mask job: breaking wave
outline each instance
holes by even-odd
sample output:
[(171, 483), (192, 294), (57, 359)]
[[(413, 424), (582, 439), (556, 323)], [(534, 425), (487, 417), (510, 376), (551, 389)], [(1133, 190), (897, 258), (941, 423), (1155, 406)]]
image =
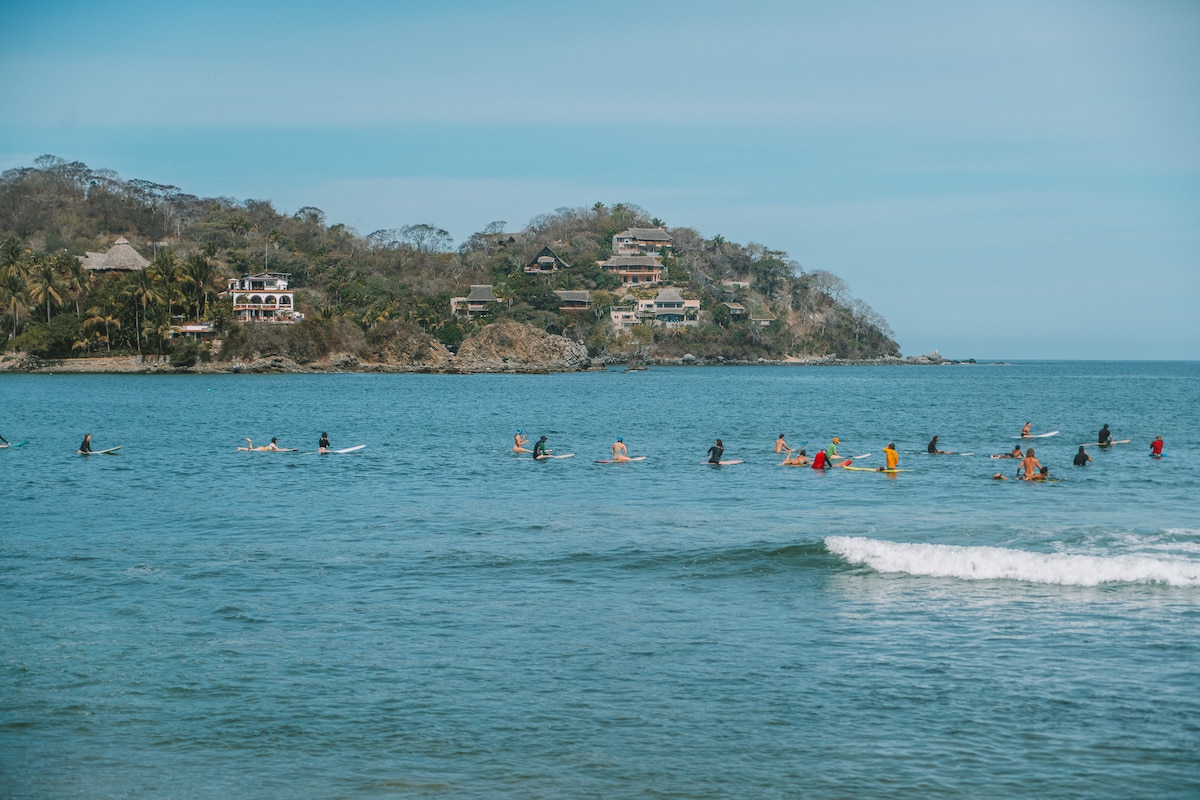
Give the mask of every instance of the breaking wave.
[(1161, 584), (1179, 587), (1200, 586), (1200, 562), (1129, 555), (1097, 556), (1030, 552), (996, 547), (901, 543), (858, 537), (831, 536), (824, 539), (826, 550), (852, 564), (867, 566), (879, 572), (955, 578), (967, 580), (1012, 580), (1036, 583), (1081, 586), (1121, 583)]

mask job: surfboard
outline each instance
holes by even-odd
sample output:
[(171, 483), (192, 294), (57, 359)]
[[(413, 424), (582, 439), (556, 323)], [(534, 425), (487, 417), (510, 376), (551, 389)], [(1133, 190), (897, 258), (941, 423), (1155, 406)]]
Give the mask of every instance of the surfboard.
[(528, 457), (521, 457), (521, 460), (536, 460), (541, 461), (555, 459), (562, 459), (574, 457), (575, 453), (567, 453), (569, 454), (555, 455), (545, 455), (538, 458)]
[(736, 459), (738, 460), (723, 460), (717, 463), (707, 462), (700, 462), (701, 465), (714, 466), (721, 466), (741, 464), (744, 463), (744, 460)]
[(1105, 447), (1118, 444), (1131, 443), (1130, 438), (1125, 440), (1115, 440), (1107, 444), (1096, 442), (1083, 443), (1079, 446), (1088, 446)]
[(1160, 454), (1149, 453), (1150, 458), (1162, 458), (1169, 457), (1169, 453), (1164, 452)]
[[(596, 460), (595, 463), (602, 464), (627, 463), (624, 461), (602, 460)], [(626, 460), (630, 462), (641, 461), (647, 460), (645, 456), (641, 456), (639, 457), (633, 457)]]
[(298, 448), (278, 448), (274, 449), (237, 447), (238, 451), (255, 452), (295, 452)]
[(85, 452), (81, 451), (76, 451), (80, 454), (85, 456), (89, 455), (112, 454), (121, 449), (122, 446), (116, 446), (114, 447), (96, 451)]
[(1019, 439), (1030, 439), (1051, 437), (1059, 434), (1059, 430), (1049, 432), (1037, 434), (1031, 434), (1027, 436), (1018, 436), (1012, 438)]
[(366, 444), (362, 444), (330, 451), (326, 451), (331, 454), (340, 454), (356, 452), (365, 448)]
[(889, 473), (895, 473), (907, 471), (902, 469), (882, 469), (850, 466), (846, 466), (842, 469), (853, 471), (880, 472)]

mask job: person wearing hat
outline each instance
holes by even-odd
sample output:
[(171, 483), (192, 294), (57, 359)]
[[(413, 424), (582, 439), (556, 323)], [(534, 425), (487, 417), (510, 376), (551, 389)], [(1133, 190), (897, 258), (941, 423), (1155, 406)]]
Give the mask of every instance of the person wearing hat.
[(1113, 437), (1108, 423), (1105, 423), (1100, 431), (1098, 435), (1098, 444), (1102, 447), (1106, 447), (1111, 445)]
[(550, 456), (550, 452), (546, 449), (545, 444), (547, 440), (547, 436), (543, 435), (535, 445), (534, 445), (532, 457), (537, 460), (541, 460)]
[(832, 459), (839, 458), (837, 448), (840, 440), (837, 436), (832, 439), (831, 445), (825, 449), (826, 462), (832, 462)]
[(895, 470), (898, 466), (899, 455), (894, 442), (890, 442), (883, 450), (886, 460), (886, 468), (881, 468), (881, 472), (883, 469), (890, 470)]
[(522, 429), (518, 429), (514, 437), (514, 442), (513, 453), (521, 453), (530, 452), (525, 447), (528, 442), (528, 438), (524, 436)]
[(623, 442), (623, 437), (618, 437), (612, 446), (612, 455), (611, 460), (615, 463), (631, 461), (628, 455), (626, 446)]

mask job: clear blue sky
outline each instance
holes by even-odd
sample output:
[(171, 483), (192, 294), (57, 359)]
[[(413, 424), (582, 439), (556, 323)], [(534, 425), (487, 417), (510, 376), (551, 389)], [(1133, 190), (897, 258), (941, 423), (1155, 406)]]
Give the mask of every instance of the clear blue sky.
[(206, 195), (269, 200), (286, 213), (311, 204), (362, 233), (424, 221), (447, 229), (458, 242), (496, 219), (517, 230), (536, 214), (599, 202), (633, 202), (672, 225), (784, 250), (806, 268), (832, 271), (889, 320), (905, 353), (984, 358), (1200, 358), (1200, 3), (1193, 0), (912, 2), (536, 2), (323, 2), (91, 3), (46, 0), (7, 6), (0, 68), (0, 169), (28, 165), (44, 153)]

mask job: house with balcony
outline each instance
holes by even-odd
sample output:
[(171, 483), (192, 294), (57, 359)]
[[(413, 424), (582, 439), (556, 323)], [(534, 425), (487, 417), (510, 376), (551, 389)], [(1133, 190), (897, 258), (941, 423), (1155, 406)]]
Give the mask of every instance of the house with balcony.
[(610, 321), (614, 329), (619, 332), (629, 330), (640, 323), (637, 303), (631, 298), (627, 298), (621, 305), (611, 306), (609, 310)]
[(566, 269), (571, 266), (563, 261), (550, 247), (546, 246), (524, 265), (524, 273), (532, 275), (551, 275), (562, 269)]
[(674, 287), (665, 287), (659, 291), (653, 299), (639, 301), (639, 314), (646, 322), (667, 327), (696, 327), (699, 323), (700, 299), (685, 299), (679, 289)]
[(656, 284), (662, 281), (664, 268), (660, 260), (656, 256), (643, 255), (625, 256), (614, 256), (604, 261), (598, 262), (598, 266), (606, 271), (615, 272), (619, 276), (622, 286)]
[(640, 255), (661, 254), (664, 246), (669, 252), (673, 245), (673, 239), (664, 228), (632, 228), (624, 230), (614, 235), (612, 239), (612, 253), (616, 256), (633, 256)]
[(228, 280), (225, 294), (232, 299), (233, 319), (240, 322), (260, 322), (289, 324), (304, 320), (304, 315), (294, 311), (294, 291), (289, 288), (290, 274), (280, 273), (258, 273)]
[(575, 313), (588, 310), (590, 303), (590, 292), (585, 290), (556, 290), (555, 293), (560, 299), (559, 312), (566, 312)]
[(469, 296), (461, 297), (452, 297), (450, 301), (450, 308), (452, 315), (460, 317), (474, 318), (485, 314), (497, 303), (502, 301), (494, 294), (493, 285), (471, 285)]

